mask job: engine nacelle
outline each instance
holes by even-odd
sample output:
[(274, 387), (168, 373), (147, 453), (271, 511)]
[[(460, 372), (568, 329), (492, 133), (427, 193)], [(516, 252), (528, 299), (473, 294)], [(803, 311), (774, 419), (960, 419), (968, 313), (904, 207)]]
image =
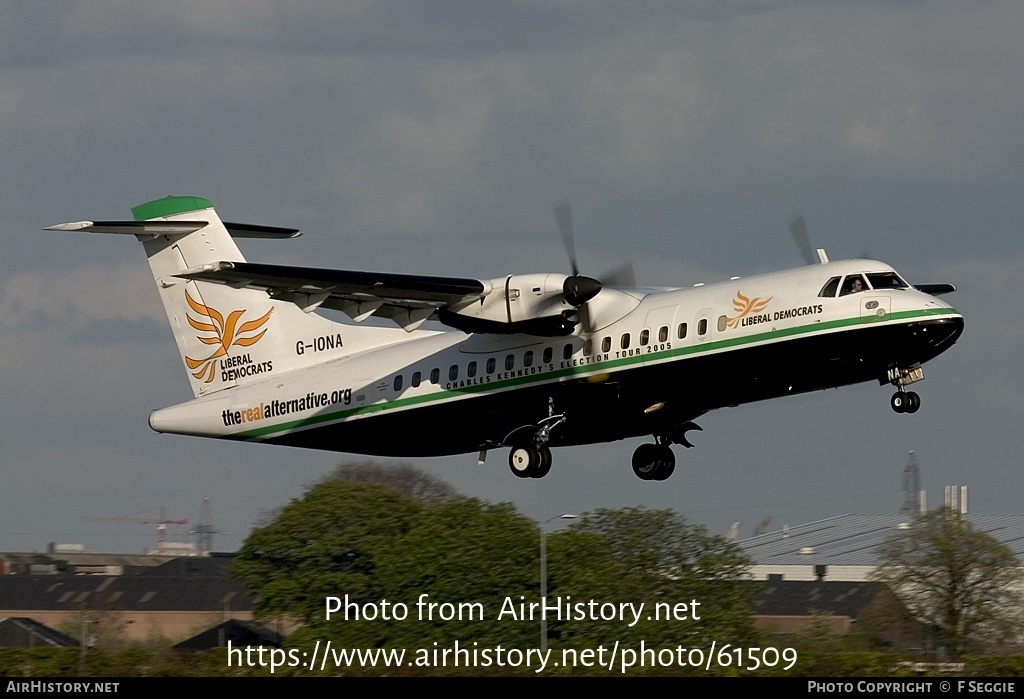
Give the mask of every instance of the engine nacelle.
[[(546, 336), (571, 335), (579, 319), (577, 308), (566, 298), (583, 303), (601, 290), (600, 283), (585, 277), (572, 277), (562, 274), (524, 274), (489, 280), (492, 291), (481, 299), (459, 308), (454, 307), (439, 312), (439, 319), (447, 325), (469, 332), (498, 333), (523, 333)], [(581, 286), (586, 288), (579, 292)]]

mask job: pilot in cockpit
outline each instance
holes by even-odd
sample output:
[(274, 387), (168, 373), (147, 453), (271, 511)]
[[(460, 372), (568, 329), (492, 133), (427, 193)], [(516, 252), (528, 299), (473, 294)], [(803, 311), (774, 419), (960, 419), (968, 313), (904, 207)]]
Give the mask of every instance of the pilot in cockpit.
[(842, 288), (840, 292), (840, 296), (866, 291), (868, 288), (864, 278), (860, 275), (849, 275), (844, 281)]

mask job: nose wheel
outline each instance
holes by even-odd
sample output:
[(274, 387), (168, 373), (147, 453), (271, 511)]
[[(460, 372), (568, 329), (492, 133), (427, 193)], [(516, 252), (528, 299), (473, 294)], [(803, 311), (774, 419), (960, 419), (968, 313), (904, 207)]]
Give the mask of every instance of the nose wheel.
[(916, 413), (919, 409), (921, 405), (921, 398), (917, 393), (912, 391), (906, 392), (901, 390), (893, 394), (890, 402), (893, 410), (898, 413)]

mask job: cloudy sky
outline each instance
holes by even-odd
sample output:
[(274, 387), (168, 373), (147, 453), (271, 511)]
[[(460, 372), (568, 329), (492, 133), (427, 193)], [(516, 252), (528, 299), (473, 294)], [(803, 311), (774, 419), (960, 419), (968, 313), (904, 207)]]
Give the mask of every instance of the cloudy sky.
[(71, 220), (128, 218), (131, 206), (173, 193), (207, 197), (227, 220), (299, 227), (306, 235), (289, 242), (241, 241), (253, 261), (487, 278), (513, 272), (568, 271), (551, 212), (552, 199), (572, 197), (582, 268), (593, 275), (633, 257), (643, 283), (678, 286), (800, 265), (785, 223), (794, 210), (803, 210), (814, 242), (836, 260), (869, 250), (916, 282), (952, 282), (961, 290), (948, 298), (967, 317), (964, 337), (926, 369), (921, 412), (897, 416), (888, 407), (889, 389), (870, 384), (707, 414), (668, 482), (641, 482), (628, 466), (638, 440), (556, 451), (554, 469), (545, 480), (516, 480), (498, 451), (481, 467), (475, 455), (414, 461), (472, 496), (513, 503), (536, 520), (597, 507), (668, 506), (720, 533), (742, 520), (741, 537), (768, 515), (777, 528), (847, 512), (896, 512), (907, 451), (917, 452), (934, 507), (945, 484), (969, 484), (973, 512), (1016, 513), (1024, 509), (1024, 441), (1018, 281), (1024, 278), (1024, 61), (1021, 2), (726, 0), (621, 3), (557, 0), (490, 3), (436, 0), (283, 3), (233, 0), (142, 3), (116, 0), (52, 3), (0, 0), (0, 233), (0, 365), (3, 378), (0, 471), (0, 550), (42, 550), (48, 541), (79, 542), (94, 550), (137, 552), (156, 542), (153, 527), (82, 522), (82, 517), (132, 514), (164, 505), (175, 518), (197, 519), (201, 498), (211, 497), (220, 550), (237, 548), (261, 510), (284, 504), (347, 455), (159, 435), (147, 428), (148, 412), (192, 397), (142, 252), (131, 238), (41, 231), (42, 227)]

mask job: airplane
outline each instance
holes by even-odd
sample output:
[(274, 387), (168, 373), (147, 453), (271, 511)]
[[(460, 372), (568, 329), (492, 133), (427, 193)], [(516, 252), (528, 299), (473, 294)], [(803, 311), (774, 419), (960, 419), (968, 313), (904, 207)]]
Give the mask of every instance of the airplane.
[[(890, 406), (897, 413), (917, 413), (922, 399), (907, 387), (925, 378), (922, 365), (951, 347), (963, 332), (963, 315), (937, 296), (956, 290), (951, 284), (911, 285), (888, 264), (866, 258), (832, 262), (820, 248), (816, 263), (784, 271), (681, 288), (630, 287), (581, 275), (576, 265), (569, 203), (555, 202), (555, 215), (572, 262), (572, 273), (513, 274), (489, 280), (339, 270), (245, 262), (235, 238), (289, 239), (301, 235), (297, 229), (223, 222), (206, 198), (173, 196), (133, 207), (133, 220), (79, 221), (47, 229), (133, 235), (142, 242), (195, 399), (150, 413), (149, 426), (159, 432), (383, 456), (414, 457), (477, 453), (482, 464), (491, 449), (508, 448), (511, 473), (523, 478), (543, 478), (552, 466), (551, 448), (652, 436), (633, 453), (632, 470), (643, 480), (663, 481), (675, 471), (673, 444), (691, 447), (686, 433), (702, 429), (694, 420), (715, 409), (871, 381), (895, 387)], [(338, 309), (354, 322), (338, 322), (315, 312), (319, 309)], [(445, 330), (422, 329), (426, 320), (440, 321)], [(362, 324), (371, 316), (391, 323)]]

